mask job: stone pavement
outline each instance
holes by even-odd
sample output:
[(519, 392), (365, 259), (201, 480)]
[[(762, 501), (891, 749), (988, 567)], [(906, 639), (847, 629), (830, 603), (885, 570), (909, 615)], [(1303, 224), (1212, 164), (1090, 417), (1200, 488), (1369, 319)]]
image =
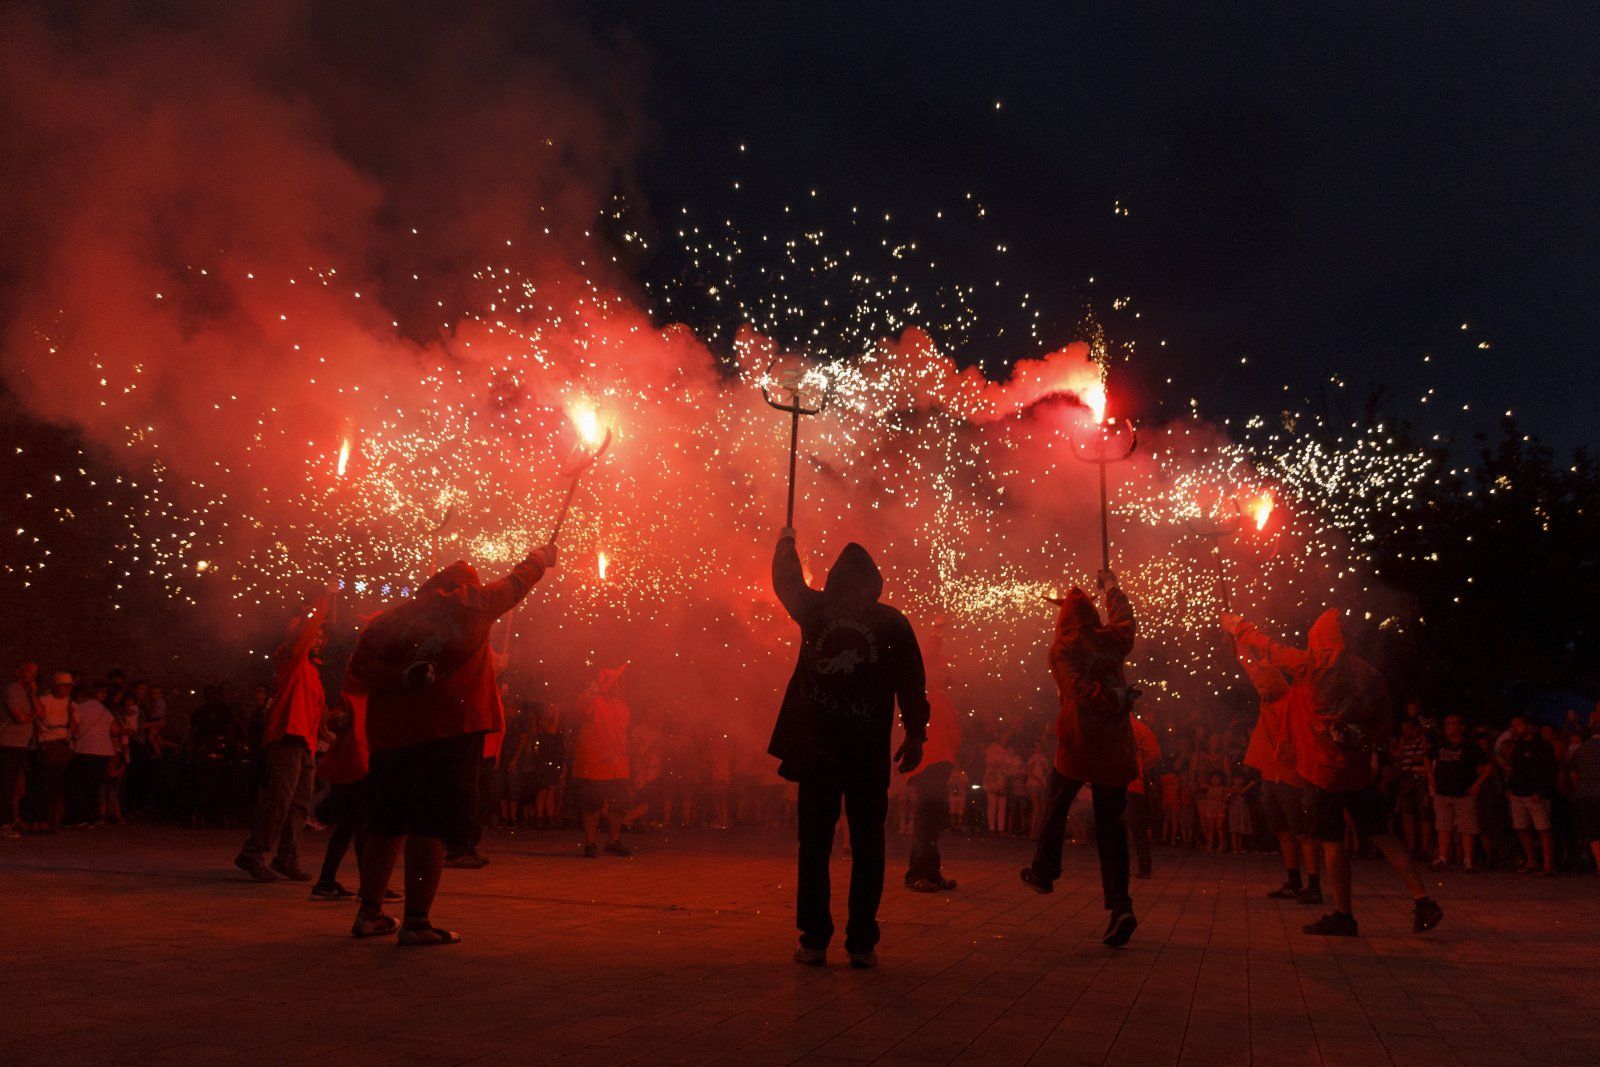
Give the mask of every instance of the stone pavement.
[[(1409, 903), (1380, 864), (1357, 864), (1359, 940), (1323, 941), (1298, 932), (1316, 909), (1264, 899), (1274, 882), (1274, 858), (1157, 851), (1156, 878), (1134, 885), (1142, 923), (1130, 948), (1116, 953), (1097, 944), (1104, 922), (1092, 849), (1068, 849), (1067, 871), (1053, 896), (1037, 897), (1016, 881), (1028, 847), (1017, 841), (955, 841), (946, 851), (959, 891), (931, 898), (905, 892), (891, 872), (878, 971), (850, 972), (840, 956), (824, 971), (791, 963), (791, 844), (781, 836), (742, 832), (639, 835), (634, 859), (579, 859), (571, 833), (489, 836), (491, 867), (447, 873), (436, 919), (463, 932), (461, 946), (417, 950), (348, 937), (352, 906), (309, 903), (304, 884), (255, 885), (228, 866), (242, 834), (135, 826), (72, 831), (48, 838), (0, 841), (0, 889), (8, 912), (0, 956), (0, 1063), (40, 1063), (647, 1063), (1164, 1064), (1593, 1063), (1600, 1059), (1600, 879), (1447, 875), (1434, 881), (1448, 918), (1432, 935), (1409, 934)], [(906, 839), (891, 839), (891, 864), (904, 861)], [(320, 858), (322, 835), (309, 835), (310, 858)]]

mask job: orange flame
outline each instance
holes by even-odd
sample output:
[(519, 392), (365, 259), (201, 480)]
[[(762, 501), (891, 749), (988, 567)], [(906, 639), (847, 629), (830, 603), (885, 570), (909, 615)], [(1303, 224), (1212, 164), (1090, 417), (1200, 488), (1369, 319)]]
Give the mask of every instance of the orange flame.
[(604, 442), (605, 431), (600, 421), (598, 410), (590, 404), (575, 404), (569, 408), (568, 413), (581, 439), (588, 448), (596, 449)]
[(1275, 507), (1275, 501), (1271, 494), (1265, 494), (1251, 504), (1249, 511), (1258, 531), (1264, 529)]
[(597, 554), (597, 566), (598, 576), (601, 580), (605, 580), (607, 576), (609, 565), (609, 558), (605, 552), (602, 551)]
[(1108, 396), (1105, 382), (1101, 380), (1085, 388), (1079, 396), (1083, 404), (1088, 407), (1097, 423), (1105, 423)]
[(337, 477), (342, 478), (345, 474), (347, 470), (350, 458), (352, 445), (349, 438), (345, 438), (342, 442), (338, 456), (336, 470)]

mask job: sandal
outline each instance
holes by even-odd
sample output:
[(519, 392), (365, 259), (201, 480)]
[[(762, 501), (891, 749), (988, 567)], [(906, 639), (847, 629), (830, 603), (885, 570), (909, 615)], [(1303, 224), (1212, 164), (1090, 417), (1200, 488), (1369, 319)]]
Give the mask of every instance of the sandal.
[(395, 932), (400, 926), (399, 921), (392, 916), (384, 914), (373, 916), (362, 916), (358, 914), (352, 928), (352, 935), (357, 938), (365, 938), (388, 935)]
[(456, 932), (429, 925), (418, 927), (406, 926), (399, 929), (398, 944), (404, 946), (433, 946), (460, 943), (461, 936)]

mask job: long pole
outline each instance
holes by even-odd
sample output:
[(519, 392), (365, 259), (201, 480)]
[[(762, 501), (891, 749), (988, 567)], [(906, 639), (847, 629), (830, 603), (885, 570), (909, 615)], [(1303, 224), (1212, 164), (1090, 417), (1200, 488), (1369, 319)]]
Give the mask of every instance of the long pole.
[(1102, 434), (1098, 463), (1101, 516), (1102, 550), (1102, 571), (1110, 571), (1110, 545), (1108, 511), (1107, 472), (1107, 461), (1105, 457), (1105, 442)]
[(579, 474), (575, 473), (572, 477), (552, 533), (549, 539), (550, 544), (556, 543), (569, 510), (578, 484)]
[(792, 419), (791, 430), (791, 444), (789, 460), (789, 475), (786, 520), (785, 526), (792, 529), (794, 525), (795, 498), (797, 470), (798, 431), (800, 423), (801, 413), (798, 396), (790, 409)]

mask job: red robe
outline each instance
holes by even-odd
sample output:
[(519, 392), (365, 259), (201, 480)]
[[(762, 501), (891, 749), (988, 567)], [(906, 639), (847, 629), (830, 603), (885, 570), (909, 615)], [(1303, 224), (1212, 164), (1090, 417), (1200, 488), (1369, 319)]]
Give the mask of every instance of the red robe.
[(1307, 649), (1278, 644), (1247, 623), (1237, 636), (1239, 646), (1281, 670), (1291, 684), (1285, 699), (1286, 736), (1278, 755), (1310, 784), (1335, 793), (1363, 789), (1375, 781), (1374, 754), (1386, 743), (1393, 728), (1386, 689), (1379, 673), (1365, 661), (1345, 651), (1338, 610), (1331, 609), (1319, 617), (1309, 631)]
[(1135, 741), (1138, 766), (1138, 773), (1128, 785), (1129, 792), (1142, 794), (1146, 792), (1145, 780), (1150, 771), (1161, 759), (1161, 752), (1156, 735), (1143, 721), (1137, 718), (1129, 718)]
[(1283, 672), (1266, 659), (1252, 653), (1242, 644), (1235, 644), (1236, 653), (1260, 699), (1259, 715), (1244, 756), (1244, 764), (1259, 770), (1264, 781), (1302, 785), (1304, 780), (1282, 757), (1281, 753), (1287, 752), (1287, 717), (1290, 704), (1290, 684)]
[(1096, 785), (1125, 786), (1139, 774), (1137, 751), (1126, 698), (1127, 685), (1122, 664), (1132, 647), (1137, 627), (1130, 602), (1117, 586), (1106, 590), (1108, 620), (1103, 623), (1086, 593), (1073, 589), (1063, 605), (1048, 659), (1060, 693), (1060, 709), (1056, 726), (1058, 745), (1053, 766), (1064, 777)]
[[(504, 730), (504, 717), (489, 640), (492, 624), (521, 600), (545, 572), (540, 559), (531, 556), (517, 565), (507, 577), (484, 585), (467, 563), (457, 562), (428, 580), (412, 599), (387, 609), (371, 620), (358, 641), (348, 672), (369, 691), (366, 719), (368, 743), (373, 751), (388, 751), (438, 739), (472, 733), (490, 733)], [(422, 685), (421, 664), (432, 666), (433, 681)]]
[(292, 635), (277, 650), (273, 701), (265, 718), (263, 742), (270, 743), (289, 737), (301, 738), (312, 752), (316, 749), (321, 722), (326, 711), (326, 698), (317, 665), (311, 658), (312, 649), (320, 632), (325, 602), (319, 602), (307, 615), (296, 622)]

